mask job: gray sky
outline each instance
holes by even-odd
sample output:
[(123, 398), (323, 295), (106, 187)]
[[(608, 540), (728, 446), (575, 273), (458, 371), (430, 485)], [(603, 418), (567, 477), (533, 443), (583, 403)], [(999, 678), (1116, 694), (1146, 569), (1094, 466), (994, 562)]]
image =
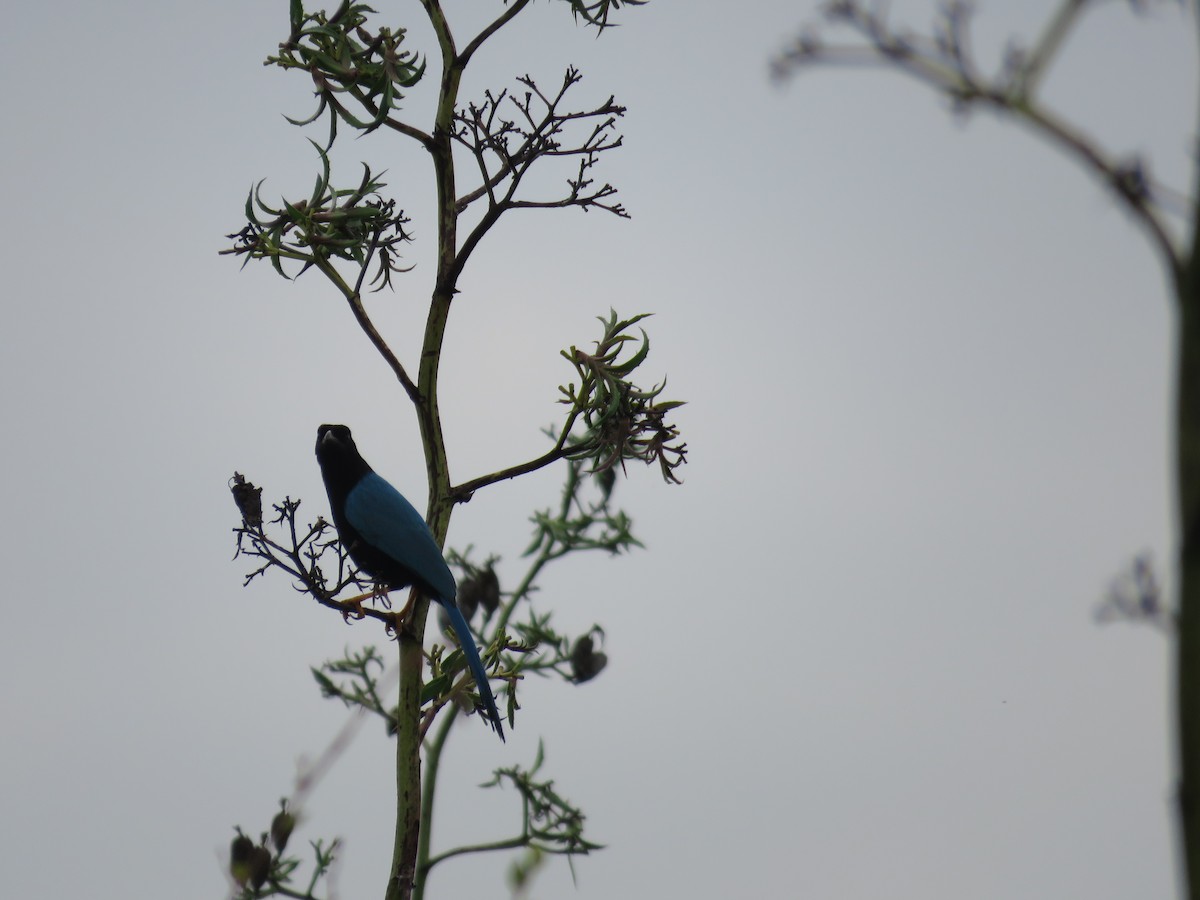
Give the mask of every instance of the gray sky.
[[(533, 897), (1067, 898), (1169, 897), (1173, 888), (1169, 821), (1168, 644), (1149, 628), (1095, 626), (1091, 613), (1112, 577), (1139, 550), (1169, 559), (1169, 303), (1152, 250), (1088, 178), (1018, 127), (983, 116), (957, 124), (929, 91), (883, 72), (816, 71), (782, 88), (769, 84), (766, 62), (816, 5), (772, 0), (753, 5), (655, 0), (598, 40), (546, 2), (488, 48), (465, 86), (470, 99), (525, 72), (553, 84), (569, 62), (583, 68), (579, 105), (615, 95), (627, 107), (626, 146), (601, 164), (634, 216), (516, 213), (472, 263), (447, 336), (443, 404), (455, 481), (539, 454), (567, 368), (557, 350), (594, 339), (599, 313), (654, 311), (649, 376), (668, 375), (691, 456), (680, 488), (637, 470), (619, 492), (649, 550), (622, 559), (587, 559), (548, 573), (539, 600), (565, 628), (606, 627), (610, 668), (586, 687), (531, 682), (512, 738), (502, 746), (481, 726), (456, 730), (446, 760), (434, 840), (440, 848), (510, 835), (516, 798), (475, 789), (496, 767), (529, 762), (543, 737), (556, 786), (588, 812), (589, 835), (609, 848), (576, 864), (551, 863)], [(8, 586), (0, 638), (4, 764), (0, 769), (0, 870), (11, 897), (220, 898), (232, 824), (263, 829), (303, 759), (321, 751), (346, 714), (318, 697), (307, 667), (380, 636), (308, 604), (278, 577), (241, 589), (244, 561), (230, 562), (235, 512), (224, 484), (235, 469), (317, 516), (326, 506), (311, 447), (317, 423), (347, 421), (373, 464), (421, 505), (423, 477), (413, 419), (342, 305), (314, 275), (293, 284), (217, 255), (255, 179), (268, 197), (308, 192), (316, 160), (302, 134), (281, 118), (311, 110), (305, 80), (260, 65), (286, 33), (286, 3), (204, 3), (20, 4), (0, 38), (7, 138), (1, 144), (7, 313), (0, 362), (7, 422), (1, 547)], [(1070, 45), (1047, 96), (1116, 152), (1145, 154), (1162, 180), (1187, 189), (1196, 81), (1194, 26), (1170, 3), (1140, 20), (1109, 2)], [(391, 850), (391, 745), (372, 722), (312, 797), (296, 842), (338, 834), (346, 841), (337, 881), (341, 897), (378, 896)], [(386, 140), (345, 141), (334, 161), (347, 179), (361, 158), (381, 166), (416, 226), (415, 271), (370, 307), (399, 353), (412, 361), (431, 277), (428, 166), (412, 149)], [(505, 554), (502, 578), (516, 577), (530, 510), (553, 501), (558, 474), (486, 491), (456, 513), (450, 543)], [(430, 896), (501, 896), (506, 857), (494, 855), (439, 867)], [(1044, 3), (992, 0), (980, 15), (980, 53), (993, 60), (1006, 35), (1036, 22)], [(383, 5), (421, 50), (432, 46), (415, 3)], [(928, 3), (894, 4), (923, 25)], [(419, 118), (429, 105), (419, 89), (407, 107)]]

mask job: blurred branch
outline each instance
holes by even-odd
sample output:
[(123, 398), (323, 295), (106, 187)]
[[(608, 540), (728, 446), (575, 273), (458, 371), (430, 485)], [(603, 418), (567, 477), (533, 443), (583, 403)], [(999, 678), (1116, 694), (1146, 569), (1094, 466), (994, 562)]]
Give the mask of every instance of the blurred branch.
[[(957, 113), (964, 114), (980, 106), (1013, 116), (1092, 172), (1135, 218), (1172, 272), (1178, 273), (1182, 264), (1181, 252), (1167, 225), (1166, 211), (1177, 204), (1178, 192), (1158, 186), (1148, 174), (1148, 164), (1138, 156), (1118, 157), (1072, 123), (1044, 105), (1036, 93), (1069, 34), (1086, 10), (1098, 6), (1098, 0), (1061, 0), (1029, 50), (1013, 39), (997, 73), (984, 75), (971, 48), (970, 31), (974, 6), (964, 0), (944, 2), (929, 35), (898, 28), (889, 23), (884, 5), (869, 5), (863, 0), (835, 0), (824, 7), (822, 26), (809, 26), (771, 64), (775, 78), (784, 79), (816, 65), (884, 64), (911, 76), (947, 97)], [(825, 29), (846, 29), (856, 37), (851, 42), (828, 42)]]
[[(1013, 116), (1094, 175), (1149, 237), (1166, 271), (1175, 302), (1175, 495), (1178, 527), (1178, 608), (1174, 614), (1165, 608), (1149, 558), (1141, 555), (1114, 583), (1097, 612), (1097, 619), (1148, 622), (1175, 635), (1175, 731), (1178, 774), (1176, 794), (1183, 893), (1190, 898), (1200, 897), (1200, 429), (1200, 224), (1195, 203), (1177, 191), (1163, 188), (1150, 176), (1147, 163), (1136, 155), (1115, 155), (1063, 116), (1048, 109), (1038, 95), (1049, 70), (1086, 12), (1097, 8), (1102, 0), (1058, 0), (1030, 47), (1012, 39), (997, 72), (985, 76), (970, 47), (971, 6), (962, 0), (945, 0), (927, 36), (891, 26), (882, 3), (868, 7), (866, 0), (835, 0), (826, 5), (820, 27), (810, 26), (772, 64), (776, 78), (786, 78), (819, 64), (881, 64), (911, 76), (947, 97), (956, 113), (964, 114), (981, 107)], [(1168, 212), (1178, 214), (1188, 239), (1174, 238)], [(852, 37), (846, 43), (826, 41), (826, 30), (847, 30)], [(1166, 0), (1129, 0), (1136, 13)]]
[(1164, 604), (1161, 590), (1149, 553), (1143, 553), (1136, 556), (1127, 568), (1114, 578), (1106, 595), (1096, 608), (1095, 617), (1099, 623), (1108, 623), (1118, 621), (1149, 624), (1169, 634), (1175, 629), (1174, 617)]

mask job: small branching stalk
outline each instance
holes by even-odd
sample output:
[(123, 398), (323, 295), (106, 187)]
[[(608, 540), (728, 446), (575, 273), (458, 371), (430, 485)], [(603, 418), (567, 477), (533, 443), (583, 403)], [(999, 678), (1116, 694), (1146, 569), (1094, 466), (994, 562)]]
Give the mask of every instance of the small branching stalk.
[(325, 662), (321, 667), (311, 670), (323, 697), (340, 699), (346, 706), (360, 709), (379, 716), (387, 723), (389, 732), (394, 733), (396, 726), (394, 712), (383, 703), (380, 679), (385, 671), (385, 662), (374, 646), (367, 646), (358, 651), (348, 650), (342, 659)]
[(421, 871), (425, 875), (437, 864), (460, 855), (523, 848), (542, 854), (575, 856), (584, 855), (603, 847), (584, 838), (585, 814), (558, 793), (552, 780), (541, 780), (537, 778), (545, 758), (543, 745), (540, 741), (534, 763), (527, 769), (517, 766), (496, 769), (492, 780), (481, 786), (488, 788), (514, 788), (521, 799), (521, 831), (517, 835), (487, 843), (455, 847), (432, 857), (423, 863)]
[(350, 588), (360, 589), (370, 583), (361, 578), (337, 538), (333, 526), (323, 518), (302, 525), (296, 517), (302, 502), (288, 497), (272, 505), (275, 516), (264, 523), (261, 504), (261, 490), (239, 473), (234, 473), (231, 489), (242, 516), (241, 525), (233, 529), (237, 539), (235, 557), (245, 556), (262, 562), (246, 575), (243, 583), (247, 585), (272, 569), (279, 569), (290, 577), (295, 590), (309, 595), (323, 605), (337, 610), (347, 616), (353, 613), (357, 618), (372, 617), (391, 625), (395, 619), (387, 610), (387, 596), (379, 597), (386, 609), (364, 607), (361, 601), (375, 595), (358, 591), (358, 597), (347, 600), (338, 598)]
[[(458, 199), (457, 207), (460, 212), (486, 196), (489, 211), (501, 212), (507, 209), (574, 206), (587, 210), (596, 207), (628, 219), (624, 207), (609, 200), (617, 191), (610, 183), (596, 188), (588, 175), (601, 153), (621, 147), (623, 138), (614, 131), (617, 119), (627, 111), (612, 98), (590, 111), (562, 111), (565, 94), (583, 78), (577, 69), (570, 67), (556, 93), (547, 95), (528, 74), (516, 79), (526, 90), (515, 94), (486, 92), (480, 104), (471, 103), (455, 115), (454, 139), (470, 153), (479, 173), (481, 185)], [(577, 177), (568, 180), (569, 193), (564, 198), (544, 200), (519, 198), (518, 188), (535, 163), (543, 158), (578, 158)]]

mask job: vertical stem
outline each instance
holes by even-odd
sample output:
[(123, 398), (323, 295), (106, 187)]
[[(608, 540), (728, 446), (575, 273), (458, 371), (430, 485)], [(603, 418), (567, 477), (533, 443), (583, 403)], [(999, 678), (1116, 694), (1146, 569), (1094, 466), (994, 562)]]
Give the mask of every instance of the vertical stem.
[(1179, 783), (1177, 795), (1185, 886), (1183, 897), (1200, 897), (1200, 310), (1198, 303), (1194, 254), (1183, 277), (1178, 281), (1177, 416), (1177, 484), (1180, 543), (1176, 691)]
[(1196, 306), (1194, 272), (1180, 286), (1178, 317), (1177, 428), (1177, 484), (1180, 539), (1176, 695), (1179, 782), (1177, 797), (1185, 884), (1184, 897), (1200, 897), (1200, 314)]
[(407, 627), (398, 628), (399, 662), (399, 693), (397, 715), (397, 819), (392, 863), (385, 895), (386, 900), (409, 900), (415, 880), (419, 830), (421, 777), (420, 766), (420, 703), (424, 660), (423, 653), (423, 637), (428, 601), (420, 597), (414, 605)]
[[(461, 65), (456, 56), (454, 41), (438, 0), (420, 0), (436, 33), (442, 56), (442, 73), (435, 124), (428, 148), (433, 161), (438, 196), (437, 227), (438, 254), (437, 275), (427, 320), (418, 372), (416, 411), (425, 452), (429, 493), (427, 521), (439, 545), (445, 544), (452, 508), (448, 465), (438, 404), (438, 372), (446, 324), (455, 287), (453, 274), (457, 249), (454, 169), (451, 142), (454, 112), (461, 76)], [(397, 785), (397, 817), (393, 856), (385, 899), (410, 900), (416, 886), (422, 815), (420, 713), (423, 666), (423, 641), (429, 598), (418, 597), (406, 627), (399, 629), (400, 679), (396, 765)]]
[(457, 715), (457, 706), (452, 705), (443, 712), (444, 718), (437, 731), (433, 742), (428, 751), (428, 767), (425, 776), (421, 800), (421, 810), (420, 835), (417, 859), (417, 878), (412, 900), (423, 900), (424, 896), (430, 856), (431, 829), (440, 758), (442, 752)]
[(427, 320), (418, 372), (418, 384), (422, 402), (419, 417), (426, 454), (430, 525), (439, 541), (444, 540), (451, 510), (449, 476), (439, 411), (437, 386), (441, 353), (451, 302), (456, 291), (457, 228), (456, 185), (451, 136), (463, 65), (457, 57), (454, 40), (438, 0), (421, 0), (436, 34), (442, 54), (442, 71), (435, 121), (428, 147), (432, 160), (437, 193), (436, 233), (438, 246), (436, 279)]
[[(1200, 898), (1200, 270), (1200, 223), (1193, 211), (1192, 232), (1188, 256), (1177, 264), (1174, 281), (1177, 302), (1176, 445), (1177, 511), (1180, 543), (1176, 691), (1179, 841), (1181, 857), (1182, 897)], [(1194, 190), (1200, 187), (1200, 166), (1193, 176)], [(1200, 0), (1194, 16), (1200, 24)]]

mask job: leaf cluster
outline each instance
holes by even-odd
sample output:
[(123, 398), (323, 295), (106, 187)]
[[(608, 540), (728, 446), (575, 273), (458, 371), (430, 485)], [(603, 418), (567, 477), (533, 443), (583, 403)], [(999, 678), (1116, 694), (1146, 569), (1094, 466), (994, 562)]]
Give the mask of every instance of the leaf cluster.
[[(648, 464), (657, 462), (665, 481), (679, 483), (676, 471), (686, 460), (686, 444), (680, 441), (678, 428), (666, 420), (669, 412), (683, 405), (682, 401), (660, 400), (666, 381), (647, 389), (638, 388), (628, 377), (643, 363), (649, 352), (649, 338), (641, 328), (641, 342), (627, 330), (649, 315), (644, 313), (622, 321), (613, 310), (607, 320), (600, 316), (605, 331), (591, 354), (573, 346), (561, 353), (574, 367), (579, 380), (559, 389), (563, 396), (560, 402), (570, 406), (569, 422), (581, 418), (586, 437), (568, 450), (568, 458), (588, 458), (594, 463), (594, 472), (603, 472), (628, 460), (639, 460)], [(631, 355), (621, 358), (628, 344), (636, 348)]]
[[(401, 90), (415, 86), (425, 74), (426, 64), (416, 53), (400, 49), (406, 35), (405, 29), (383, 26), (374, 32), (364, 27), (373, 9), (365, 4), (344, 0), (332, 16), (321, 10), (306, 14), (301, 0), (290, 0), (291, 31), (287, 40), (279, 46), (279, 54), (268, 57), (264, 64), (305, 71), (311, 75), (318, 100), (317, 109), (305, 119), (287, 118), (294, 125), (308, 125), (330, 111), (330, 146), (334, 140), (338, 119), (367, 134), (386, 122), (403, 97)], [(363, 118), (351, 112), (343, 101), (350, 97), (367, 115)]]
[(569, 0), (574, 16), (596, 27), (601, 31), (607, 27), (614, 27), (615, 23), (609, 21), (611, 14), (622, 6), (637, 6), (644, 5), (649, 0)]
[[(413, 239), (406, 227), (410, 221), (394, 200), (383, 197), (379, 191), (387, 185), (363, 162), (363, 175), (358, 185), (352, 188), (337, 188), (332, 185), (330, 160), (325, 149), (312, 142), (320, 157), (322, 168), (309, 197), (292, 202), (282, 198), (280, 207), (273, 207), (262, 199), (262, 180), (249, 192), (245, 205), (246, 225), (241, 231), (226, 236), (234, 241), (234, 246), (219, 252), (245, 257), (243, 265), (251, 259), (268, 259), (280, 275), (286, 278), (296, 277), (314, 266), (324, 268), (332, 258), (356, 262), (364, 275), (373, 257), (376, 262), (375, 291), (390, 286), (392, 273), (409, 270), (398, 265), (399, 246)], [(283, 266), (284, 261), (295, 261), (303, 264), (296, 276), (288, 275)]]

